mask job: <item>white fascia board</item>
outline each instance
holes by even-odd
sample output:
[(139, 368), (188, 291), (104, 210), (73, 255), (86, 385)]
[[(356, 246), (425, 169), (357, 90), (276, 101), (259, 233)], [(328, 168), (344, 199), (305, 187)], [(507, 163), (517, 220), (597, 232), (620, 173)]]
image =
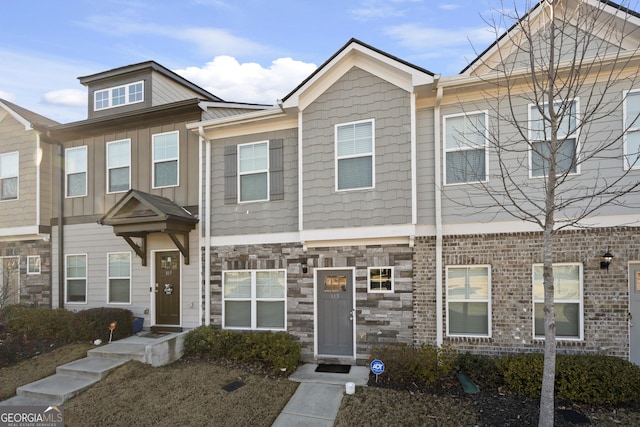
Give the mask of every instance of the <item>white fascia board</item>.
[(251, 112), (220, 118), (196, 122), (186, 123), (186, 129), (196, 129), (200, 127), (203, 127), (205, 131), (210, 127), (214, 127), (232, 124), (247, 122), (286, 115), (287, 114), (277, 107), (264, 110), (260, 110), (255, 112)]
[(36, 240), (44, 239), (49, 237), (49, 234), (43, 234), (39, 232), (39, 227), (35, 225), (31, 226), (16, 227), (6, 228), (0, 228), (0, 239), (4, 241), (31, 240), (31, 239)]
[(24, 126), (25, 130), (33, 130), (32, 125), (32, 124), (23, 117), (17, 113), (12, 109), (0, 100), (0, 107), (1, 107), (7, 111), (11, 116), (21, 124)]

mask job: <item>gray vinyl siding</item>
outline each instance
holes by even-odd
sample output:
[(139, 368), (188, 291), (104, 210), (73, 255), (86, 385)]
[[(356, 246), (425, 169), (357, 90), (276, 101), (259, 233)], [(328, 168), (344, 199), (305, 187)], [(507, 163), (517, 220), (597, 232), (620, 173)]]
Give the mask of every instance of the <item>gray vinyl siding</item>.
[(242, 108), (232, 108), (217, 107), (213, 108), (207, 108), (207, 110), (203, 112), (202, 119), (204, 121), (221, 118), (232, 116), (237, 114), (248, 113), (257, 111), (256, 109)]
[[(590, 194), (594, 188), (602, 188), (623, 175), (623, 168), (622, 129), (623, 131), (622, 100), (623, 90), (629, 89), (628, 85), (621, 83), (611, 88), (603, 103), (597, 120), (593, 120), (580, 131), (579, 139), (583, 152), (579, 173), (570, 175), (556, 192), (558, 201), (581, 194)], [(501, 121), (498, 128), (497, 114), (509, 115), (506, 101), (498, 107), (493, 100), (486, 99), (461, 105), (457, 104), (442, 105), (442, 115), (481, 110), (488, 110), (489, 118), (489, 127), (493, 133), (499, 132), (501, 142), (516, 141), (521, 152), (506, 153), (505, 158), (513, 179), (528, 196), (536, 196), (542, 206), (544, 178), (529, 178), (529, 164), (527, 146), (513, 126)], [(466, 184), (444, 185), (442, 203), (444, 224), (512, 221), (516, 219), (502, 211), (477, 184)], [(634, 206), (637, 210), (638, 193), (621, 198), (621, 203), (609, 204), (596, 213), (604, 215), (631, 214)], [(500, 187), (499, 167), (496, 151), (489, 147), (489, 187)], [(529, 100), (514, 98), (514, 110), (523, 125), (527, 127)], [(592, 88), (586, 89), (578, 99), (581, 118), (590, 107), (586, 91)], [(640, 180), (640, 171), (633, 171), (619, 183), (629, 185)], [(607, 145), (604, 151), (592, 158), (586, 158), (595, 148)], [(557, 217), (574, 216), (580, 211), (569, 210), (557, 214)], [(531, 212), (536, 210), (522, 199), (519, 205)], [(579, 208), (586, 208), (586, 201)], [(594, 98), (591, 103), (598, 102)]]
[[(187, 131), (183, 122), (159, 125), (148, 128), (144, 127), (109, 133), (73, 141), (65, 144), (65, 148), (87, 146), (88, 166), (87, 182), (88, 194), (84, 197), (65, 198), (65, 216), (83, 216), (102, 215), (109, 209), (123, 196), (125, 192), (106, 194), (106, 143), (130, 138), (131, 142), (131, 188), (169, 198), (181, 206), (193, 206), (198, 205), (198, 182), (199, 172), (196, 166), (199, 162), (198, 137), (195, 133)], [(152, 176), (152, 135), (162, 133), (169, 132), (179, 130), (179, 186), (153, 189)]]
[(434, 149), (434, 112), (433, 108), (418, 109), (416, 116), (417, 140), (417, 157), (416, 161), (417, 191), (418, 224), (435, 224), (435, 163), (434, 158), (435, 154)]
[[(358, 68), (354, 67), (342, 77), (303, 111), (304, 189), (304, 230), (330, 228), (393, 225), (411, 223), (411, 171), (410, 94), (387, 82)], [(375, 119), (375, 188), (337, 192), (335, 188), (335, 125), (370, 119)]]
[[(92, 224), (67, 225), (64, 229), (65, 243), (64, 247), (65, 255), (78, 254), (87, 254), (87, 302), (83, 304), (67, 304), (66, 308), (73, 310), (82, 310), (98, 307), (118, 307), (131, 310), (136, 317), (145, 317), (145, 326), (149, 325), (150, 314), (144, 314), (145, 309), (151, 309), (152, 295), (149, 288), (154, 285), (153, 251), (162, 250), (175, 251), (175, 246), (168, 237), (158, 234), (149, 235), (147, 254), (149, 262), (148, 267), (142, 267), (141, 261), (123, 239), (114, 235), (112, 227)], [(192, 328), (199, 325), (198, 315), (199, 295), (198, 231), (194, 230), (190, 235), (190, 247), (191, 259), (189, 265), (181, 264), (182, 283), (181, 296), (182, 327)], [(108, 253), (125, 252), (131, 253), (132, 268), (131, 279), (131, 304), (107, 304), (108, 283), (107, 268)], [(57, 307), (58, 297), (58, 262), (51, 264), (52, 272), (52, 296), (53, 306)], [(58, 230), (55, 226), (52, 231), (52, 245), (53, 259), (58, 259)], [(87, 236), (91, 236), (91, 244), (87, 245)]]
[[(18, 152), (19, 161), (18, 178), (18, 199), (0, 201), (0, 227), (5, 228), (28, 226), (35, 226), (37, 218), (36, 208), (37, 200), (37, 180), (35, 161), (36, 157), (37, 137), (35, 131), (26, 131), (24, 125), (15, 120), (12, 116), (7, 114), (4, 118), (0, 118), (0, 154)], [(5, 110), (0, 110), (1, 114)]]
[[(212, 141), (212, 162), (211, 193), (212, 201), (211, 224), (213, 236), (221, 236), (249, 234), (293, 232), (298, 231), (298, 169), (297, 128), (272, 132), (255, 134)], [(273, 186), (274, 174), (281, 173), (284, 192), (279, 195), (274, 194), (275, 188), (271, 188), (269, 201), (237, 203), (237, 193), (233, 196), (225, 193), (225, 186), (237, 190), (237, 177), (227, 168), (226, 172), (229, 176), (225, 177), (225, 161), (235, 164), (229, 157), (229, 152), (239, 144), (263, 141), (270, 141), (270, 158), (274, 157), (273, 147), (281, 141), (283, 165), (270, 164), (269, 176)]]
[(158, 72), (152, 72), (153, 79), (151, 85), (151, 105), (154, 106), (162, 105), (184, 100), (203, 97), (201, 95), (182, 85), (177, 83), (168, 77)]

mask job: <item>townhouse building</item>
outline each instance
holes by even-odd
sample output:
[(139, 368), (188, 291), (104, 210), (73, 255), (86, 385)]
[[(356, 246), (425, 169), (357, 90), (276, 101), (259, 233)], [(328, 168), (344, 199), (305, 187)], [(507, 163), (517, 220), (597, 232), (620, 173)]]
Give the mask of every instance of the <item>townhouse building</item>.
[[(204, 291), (204, 322), (229, 329), (288, 331), (302, 343), (303, 359), (365, 364), (374, 345), (390, 342), (448, 344), (461, 351), (497, 354), (520, 351), (542, 351), (544, 340), (542, 305), (542, 228), (534, 223), (514, 216), (505, 208), (522, 208), (539, 219), (539, 206), (545, 195), (547, 127), (543, 122), (544, 100), (533, 98), (526, 42), (541, 50), (550, 19), (549, 5), (543, 2), (526, 15), (528, 29), (539, 29), (526, 38), (517, 24), (457, 76), (438, 76), (353, 38), (272, 109), (186, 125), (204, 138), (202, 238)], [(592, 195), (556, 213), (560, 226), (553, 237), (556, 326), (559, 352), (599, 352), (640, 362), (637, 327), (629, 319), (638, 317), (640, 196), (637, 191), (640, 174), (635, 122), (638, 114), (638, 14), (605, 1), (567, 2), (556, 20), (564, 19), (559, 62), (565, 71), (575, 69), (576, 46), (586, 40), (584, 67), (585, 83), (570, 93), (559, 91), (553, 102), (566, 108), (562, 155), (554, 166), (563, 177), (557, 189), (559, 207), (566, 199)], [(621, 192), (614, 202), (592, 212), (589, 207), (605, 198), (591, 189), (604, 187)], [(593, 7), (603, 12), (589, 25), (574, 16), (596, 16)], [(606, 114), (592, 115), (596, 95)], [(507, 202), (504, 187), (520, 195)], [(579, 222), (572, 221), (576, 212), (588, 212)], [(498, 150), (500, 140), (509, 144), (503, 153)], [(611, 31), (592, 32), (606, 23)]]
[(0, 207), (1, 211), (0, 220), (0, 307), (17, 303), (45, 307), (50, 305), (50, 277), (51, 267), (50, 234), (50, 199), (55, 183), (49, 182), (48, 177), (53, 166), (51, 148), (44, 143), (35, 128), (36, 124), (55, 125), (56, 122), (5, 100), (0, 99)]

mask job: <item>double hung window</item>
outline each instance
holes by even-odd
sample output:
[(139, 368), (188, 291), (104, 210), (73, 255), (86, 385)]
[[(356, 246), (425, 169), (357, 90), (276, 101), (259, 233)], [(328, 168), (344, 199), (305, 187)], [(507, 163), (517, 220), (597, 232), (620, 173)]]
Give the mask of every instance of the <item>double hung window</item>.
[(127, 191), (130, 189), (130, 165), (131, 161), (130, 146), (130, 139), (107, 143), (107, 192), (111, 193)]
[(126, 304), (131, 302), (131, 254), (127, 252), (121, 253), (112, 253), (108, 254), (108, 302)]
[(223, 271), (223, 320), (225, 328), (240, 329), (285, 330), (286, 326), (286, 270), (244, 270), (240, 271)]
[(626, 93), (624, 104), (624, 127), (625, 131), (624, 140), (624, 169), (640, 169), (640, 90), (632, 91)]
[(66, 197), (78, 197), (87, 195), (87, 149), (86, 145), (81, 147), (70, 148), (65, 150), (65, 162), (66, 184)]
[(153, 135), (152, 141), (153, 149), (153, 184), (154, 188), (170, 187), (178, 185), (179, 167), (179, 131), (171, 132)]
[[(557, 339), (582, 339), (583, 335), (582, 296), (582, 265), (575, 263), (553, 264), (554, 288), (554, 304), (556, 335)], [(535, 264), (533, 268), (534, 318), (534, 335), (538, 338), (544, 338), (544, 301), (543, 268), (542, 264)]]
[(238, 184), (239, 190), (239, 202), (261, 201), (269, 199), (269, 150), (268, 141), (264, 141), (247, 144), (238, 145)]
[(551, 145), (552, 130), (549, 121), (543, 117), (548, 117), (549, 112), (548, 103), (541, 106), (535, 105), (529, 105), (529, 132), (531, 145), (530, 150), (530, 177), (540, 177), (548, 175), (551, 160), (555, 160), (555, 167), (556, 175), (568, 173), (579, 173), (578, 164), (578, 104), (576, 100), (561, 102), (554, 102), (554, 109), (559, 121), (556, 134), (558, 143), (556, 147)]
[(445, 176), (446, 184), (453, 184), (486, 181), (487, 177), (487, 114), (483, 112), (454, 115), (444, 117), (444, 134)]
[(370, 188), (374, 187), (374, 177), (375, 173), (374, 160), (374, 143), (375, 139), (374, 134), (374, 120), (367, 120), (358, 122), (336, 125), (335, 129), (336, 147), (336, 188), (338, 191), (343, 190)]
[(491, 336), (491, 307), (490, 266), (451, 266), (446, 269), (447, 305), (447, 335), (452, 336), (478, 336), (487, 337)]
[(65, 259), (66, 299), (67, 303), (87, 303), (87, 255), (66, 255)]
[(19, 166), (19, 152), (13, 152), (11, 153), (0, 154), (0, 200), (14, 200), (18, 198), (18, 188)]

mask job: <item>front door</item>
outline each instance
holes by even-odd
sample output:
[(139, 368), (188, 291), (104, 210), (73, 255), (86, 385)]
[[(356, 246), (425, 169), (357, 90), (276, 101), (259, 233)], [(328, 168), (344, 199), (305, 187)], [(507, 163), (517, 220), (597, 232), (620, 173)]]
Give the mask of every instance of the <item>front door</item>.
[(155, 324), (161, 326), (180, 326), (180, 282), (181, 277), (180, 260), (180, 255), (178, 251), (169, 251), (155, 253), (155, 306), (156, 310), (155, 319)]
[(317, 270), (316, 290), (317, 294), (317, 349), (319, 355), (353, 357), (354, 350), (353, 283), (353, 270)]
[(629, 269), (630, 298), (629, 305), (629, 311), (630, 354), (630, 361), (637, 365), (640, 365), (640, 264), (630, 264)]

